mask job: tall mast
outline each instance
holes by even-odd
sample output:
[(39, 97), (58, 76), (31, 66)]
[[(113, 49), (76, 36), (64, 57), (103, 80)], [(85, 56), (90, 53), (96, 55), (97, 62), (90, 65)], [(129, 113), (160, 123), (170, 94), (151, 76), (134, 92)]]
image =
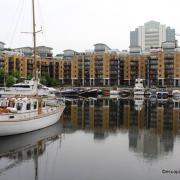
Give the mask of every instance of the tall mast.
[(34, 77), (36, 81), (37, 79), (37, 74), (36, 73), (37, 69), (36, 54), (36, 29), (35, 25), (36, 27), (35, 18), (35, 9), (34, 0), (32, 0), (32, 4), (33, 18), (33, 56), (34, 54), (33, 59), (34, 63), (33, 61), (34, 69)]

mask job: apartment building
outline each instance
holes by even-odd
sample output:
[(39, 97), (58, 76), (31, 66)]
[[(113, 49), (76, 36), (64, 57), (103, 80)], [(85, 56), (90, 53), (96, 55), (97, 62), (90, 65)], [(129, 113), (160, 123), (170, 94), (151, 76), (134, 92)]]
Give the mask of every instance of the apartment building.
[[(36, 54), (42, 58), (52, 58), (53, 55), (52, 50), (54, 50), (50, 47), (42, 46), (38, 46), (36, 49)], [(23, 56), (30, 57), (33, 55), (33, 48), (31, 47), (21, 47), (19, 48), (15, 48), (14, 51), (19, 53)]]
[[(69, 86), (109, 86), (113, 87), (120, 86), (134, 86), (135, 79), (139, 78), (143, 79), (146, 86), (164, 86), (171, 87), (176, 86), (176, 87), (180, 86), (180, 50), (167, 42), (163, 46), (163, 48), (156, 49), (152, 49), (147, 53), (140, 53), (142, 54), (122, 52), (115, 50), (110, 49), (107, 45), (103, 44), (96, 44), (93, 51), (79, 52), (72, 50), (65, 50), (63, 54), (59, 55), (54, 58), (45, 58), (37, 57), (37, 66), (40, 72), (41, 77), (48, 75), (52, 78), (59, 80), (62, 85)], [(20, 71), (20, 76), (23, 78), (31, 77), (34, 73), (34, 65), (32, 56), (23, 56), (20, 54), (2, 54), (0, 60), (0, 66), (5, 69), (6, 73), (11, 73), (16, 70)]]

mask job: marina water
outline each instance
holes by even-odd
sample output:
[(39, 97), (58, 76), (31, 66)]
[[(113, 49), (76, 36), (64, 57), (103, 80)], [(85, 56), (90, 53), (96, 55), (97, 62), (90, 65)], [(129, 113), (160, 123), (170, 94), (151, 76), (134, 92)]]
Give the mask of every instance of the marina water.
[(0, 137), (0, 180), (38, 180), (72, 180), (117, 180), (121, 179), (126, 180), (132, 179), (136, 180), (141, 179), (180, 179), (180, 168), (179, 164), (180, 160), (180, 102), (176, 100), (171, 99), (159, 101), (155, 99), (144, 99), (140, 100), (126, 99), (105, 99), (92, 99), (68, 101), (63, 115), (58, 123), (50, 127), (37, 131), (16, 136)]

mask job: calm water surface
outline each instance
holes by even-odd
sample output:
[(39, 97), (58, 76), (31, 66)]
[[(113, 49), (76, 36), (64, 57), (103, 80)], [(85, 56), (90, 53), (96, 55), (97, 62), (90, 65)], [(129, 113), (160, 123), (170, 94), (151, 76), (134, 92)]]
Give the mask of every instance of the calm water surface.
[(170, 99), (168, 101), (158, 102), (154, 99), (148, 100), (133, 100), (100, 99), (92, 100), (67, 102), (67, 107), (60, 122), (48, 128), (38, 131), (16, 136), (0, 138), (0, 180), (93, 180), (127, 180), (132, 179), (134, 180), (145, 179), (149, 180), (154, 179), (166, 180), (180, 178), (180, 174), (163, 174), (162, 170), (180, 170), (180, 102)]

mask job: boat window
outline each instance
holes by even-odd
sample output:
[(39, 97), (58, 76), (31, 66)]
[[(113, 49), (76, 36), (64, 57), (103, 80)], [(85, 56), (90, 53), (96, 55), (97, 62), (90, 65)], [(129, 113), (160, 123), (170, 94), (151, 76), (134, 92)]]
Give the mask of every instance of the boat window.
[(17, 110), (20, 111), (22, 110), (23, 104), (24, 103), (17, 103)]
[(30, 110), (31, 108), (31, 103), (27, 103), (26, 108), (26, 110)]
[(9, 107), (14, 107), (15, 103), (14, 101), (10, 100), (8, 106)]
[(37, 102), (34, 102), (34, 109), (37, 109)]
[(178, 102), (175, 102), (175, 107), (178, 107)]
[(43, 102), (43, 106), (41, 107), (45, 107), (45, 102)]
[(11, 87), (16, 88), (30, 88), (30, 86), (28, 85), (14, 85)]
[(0, 100), (0, 107), (7, 107), (8, 103), (8, 101), (6, 100)]

